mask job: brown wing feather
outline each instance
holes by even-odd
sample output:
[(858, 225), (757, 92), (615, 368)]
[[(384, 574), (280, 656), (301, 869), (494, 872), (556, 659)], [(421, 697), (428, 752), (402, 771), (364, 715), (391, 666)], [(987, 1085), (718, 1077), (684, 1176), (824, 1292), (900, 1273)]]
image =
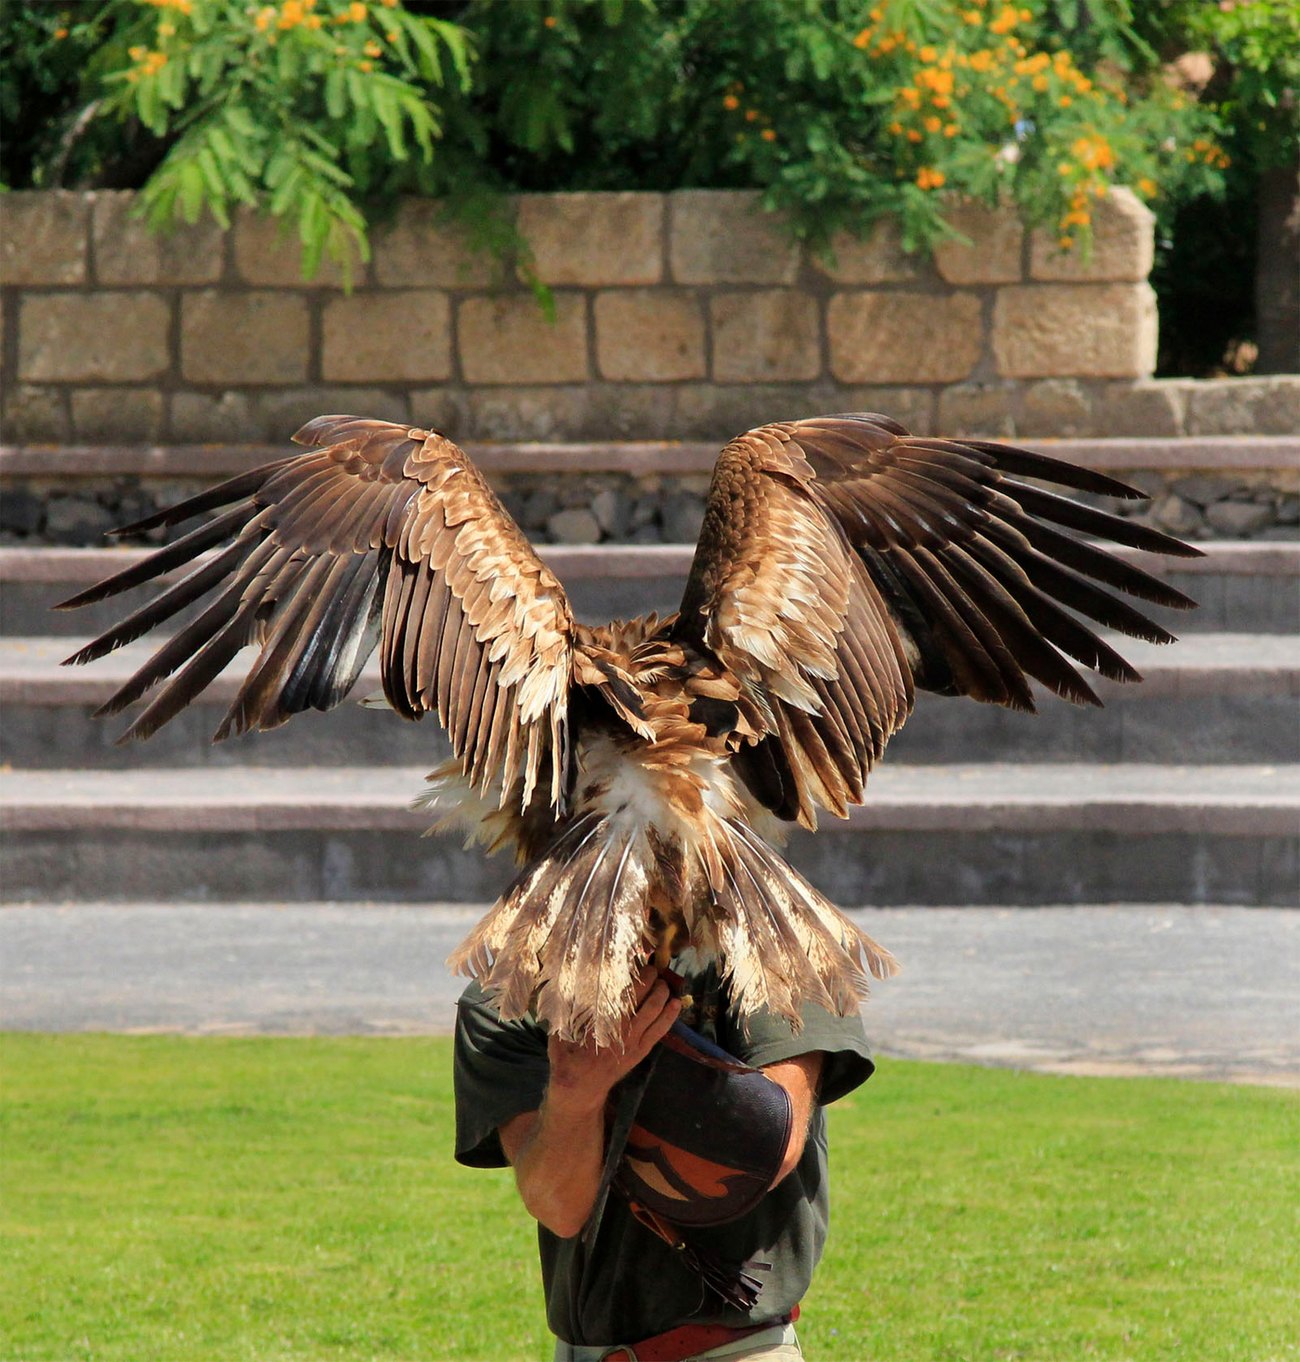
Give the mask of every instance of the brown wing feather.
[(1031, 679), (1075, 703), (1098, 703), (1076, 663), (1117, 681), (1139, 680), (1139, 674), (1085, 622), (1090, 620), (1137, 638), (1168, 642), (1173, 636), (1111, 589), (1177, 609), (1194, 603), (1165, 583), (1069, 532), (1166, 553), (1195, 556), (1199, 551), (1161, 533), (1019, 480), (1025, 478), (1086, 492), (1136, 499), (1140, 493), (1113, 478), (1037, 453), (991, 442), (920, 438), (887, 417), (859, 413), (762, 426), (730, 442), (718, 459), (698, 548), (673, 635), (713, 654), (747, 686), (768, 723), (754, 746), (741, 746), (733, 759), (754, 796), (779, 815), (813, 825), (815, 803), (839, 813), (862, 798), (866, 774), (911, 710), (914, 686), (1032, 710)]
[(305, 708), (330, 708), (353, 686), (368, 655), (379, 645), (384, 689), (394, 708), (409, 719), (434, 711), (448, 728), (467, 776), (483, 789), (499, 778), (504, 797), (523, 778), (526, 803), (539, 770), (552, 771), (551, 802), (559, 803), (575, 627), (562, 586), (541, 561), (462, 450), (438, 433), (352, 417), (318, 417), (294, 437), (310, 451), (253, 470), (142, 522), (140, 528), (180, 523), (206, 511), (228, 508), (184, 538), (65, 604), (81, 605), (150, 581), (230, 538), (233, 543), (68, 661), (88, 662), (148, 632), (182, 608), (216, 593), (197, 620), (161, 647), (104, 707), (111, 713), (167, 682), (127, 735), (145, 737), (195, 700), (241, 647), (256, 641), (261, 648), (216, 736), (274, 727)]

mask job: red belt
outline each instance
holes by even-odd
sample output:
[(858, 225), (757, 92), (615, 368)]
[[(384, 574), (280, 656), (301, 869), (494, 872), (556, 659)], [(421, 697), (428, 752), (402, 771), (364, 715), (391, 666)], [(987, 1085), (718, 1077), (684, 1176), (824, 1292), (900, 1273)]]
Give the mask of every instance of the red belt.
[(680, 1362), (727, 1343), (797, 1320), (800, 1311), (797, 1304), (786, 1317), (761, 1324), (736, 1328), (723, 1325), (688, 1324), (646, 1339), (633, 1345), (631, 1349), (619, 1348), (606, 1354), (603, 1362)]

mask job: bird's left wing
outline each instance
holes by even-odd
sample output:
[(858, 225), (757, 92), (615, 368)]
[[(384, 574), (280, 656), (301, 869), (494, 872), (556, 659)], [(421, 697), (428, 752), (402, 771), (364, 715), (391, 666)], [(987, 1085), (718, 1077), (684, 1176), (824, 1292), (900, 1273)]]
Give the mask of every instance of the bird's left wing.
[(259, 467), (128, 528), (131, 532), (180, 523), (217, 508), (227, 508), (148, 558), (63, 603), (64, 608), (89, 604), (188, 566), (187, 575), (67, 660), (89, 662), (156, 628), (185, 609), (210, 598), (101, 708), (100, 714), (116, 713), (165, 682), (122, 739), (147, 737), (197, 698), (242, 648), (255, 643), (260, 649), (213, 741), (248, 730), (273, 728), (307, 708), (329, 709), (352, 690), (368, 657), (379, 645), (383, 688), (394, 710), (410, 719), (435, 711), (470, 782), (484, 789), (500, 778), (503, 801), (522, 778), (524, 803), (549, 765), (551, 802), (560, 801), (575, 626), (565, 594), (463, 451), (439, 433), (343, 415), (310, 421), (294, 438), (309, 451)]
[(1095, 538), (1176, 555), (1199, 552), (1162, 533), (1044, 489), (1043, 482), (1117, 498), (1141, 496), (1115, 479), (1033, 452), (984, 441), (953, 441), (915, 437), (885, 416), (856, 414), (771, 424), (730, 441), (717, 461), (697, 551), (674, 632), (679, 640), (710, 651), (748, 690), (751, 703), (766, 711), (763, 735), (736, 754), (738, 768), (759, 801), (781, 817), (813, 824), (815, 803), (841, 815), (861, 800), (869, 767), (910, 712), (914, 687), (1032, 710), (1031, 678), (1076, 703), (1100, 703), (1074, 663), (1122, 682), (1141, 678), (1088, 621), (1146, 640), (1169, 642), (1172, 636), (1107, 587), (1175, 608), (1193, 604), (1176, 590), (1092, 542)]

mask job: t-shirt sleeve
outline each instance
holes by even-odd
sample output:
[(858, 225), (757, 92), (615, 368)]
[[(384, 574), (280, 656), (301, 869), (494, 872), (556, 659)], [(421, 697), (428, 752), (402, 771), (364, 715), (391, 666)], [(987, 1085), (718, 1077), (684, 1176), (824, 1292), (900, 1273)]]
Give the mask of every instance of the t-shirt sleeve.
[(498, 1135), (499, 1127), (514, 1116), (540, 1108), (549, 1077), (546, 1033), (540, 1025), (527, 1019), (503, 1022), (475, 983), (468, 988), (458, 1002), (453, 1064), (456, 1122), (455, 1155), (458, 1162), (471, 1167), (505, 1167), (508, 1163)]
[(763, 1010), (749, 1018), (748, 1031), (732, 1020), (733, 1032), (724, 1046), (747, 1063), (758, 1068), (814, 1052), (822, 1052), (824, 1056), (818, 1099), (821, 1105), (828, 1105), (851, 1092), (870, 1077), (875, 1068), (860, 1014), (842, 1017), (811, 1003), (802, 1010), (803, 1028), (796, 1034), (786, 1020)]

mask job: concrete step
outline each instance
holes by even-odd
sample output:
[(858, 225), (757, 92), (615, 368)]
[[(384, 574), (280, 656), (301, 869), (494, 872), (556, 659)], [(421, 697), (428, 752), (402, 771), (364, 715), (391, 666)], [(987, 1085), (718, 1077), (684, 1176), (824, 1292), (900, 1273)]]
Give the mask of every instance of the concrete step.
[[(1300, 633), (1300, 542), (1206, 541), (1204, 559), (1176, 559), (1119, 548), (1117, 554), (1159, 575), (1200, 603), (1195, 611), (1173, 611), (1152, 607), (1153, 616), (1178, 635), (1200, 632)], [(148, 551), (136, 548), (97, 549), (21, 547), (0, 549), (0, 634), (29, 636), (55, 634), (84, 639), (94, 636), (150, 597), (153, 589), (128, 592), (115, 600), (68, 612), (53, 611), (53, 604), (137, 561)], [(665, 613), (676, 609), (693, 554), (693, 545), (648, 545), (539, 546), (540, 553), (564, 583), (578, 617), (592, 623), (635, 616), (652, 609)]]
[[(822, 833), (792, 838), (790, 858), (837, 903), (874, 904), (1155, 902), (1300, 905), (1300, 767), (1293, 765), (1190, 766), (1070, 764), (887, 765), (873, 777), (868, 803), (845, 822), (826, 818)], [(288, 900), (479, 901), (492, 898), (508, 881), (510, 869), (444, 837), (416, 840), (429, 815), (410, 811), (409, 798), (419, 790), (423, 767), (304, 768), (248, 770), (107, 772), (57, 770), (10, 773), (0, 799), (0, 826), (8, 834), (4, 896), (9, 902), (282, 899)]]
[[(1040, 714), (1032, 716), (967, 701), (921, 694), (916, 712), (888, 749), (891, 762), (944, 762), (954, 760), (1155, 762), (1193, 760), (1201, 764), (1259, 761), (1300, 762), (1300, 634), (1199, 634), (1164, 648), (1127, 639), (1119, 645), (1146, 679), (1138, 686), (1095, 682), (1105, 706), (1101, 711), (1068, 705), (1040, 690)], [(399, 765), (440, 760), (448, 751), (441, 731), (433, 720), (411, 726), (388, 713), (347, 702), (328, 714), (309, 712), (271, 733), (250, 735), (213, 746), (209, 740), (245, 673), (251, 653), (240, 656), (195, 704), (143, 745), (114, 746), (129, 718), (95, 719), (91, 715), (144, 660), (151, 649), (139, 642), (84, 668), (58, 666), (72, 646), (67, 638), (0, 638), (0, 762), (20, 768), (82, 767), (136, 769), (159, 766)], [(380, 686), (373, 660), (356, 693), (362, 695)]]

